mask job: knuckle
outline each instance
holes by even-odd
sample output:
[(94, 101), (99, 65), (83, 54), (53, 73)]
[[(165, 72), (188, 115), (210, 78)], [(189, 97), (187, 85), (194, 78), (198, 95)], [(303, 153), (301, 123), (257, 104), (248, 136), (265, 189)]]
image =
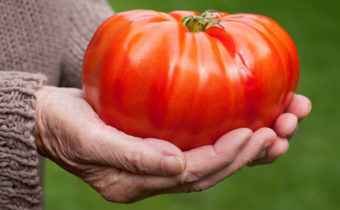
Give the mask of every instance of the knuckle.
[(129, 171), (141, 173), (144, 172), (146, 172), (146, 169), (141, 166), (141, 164), (143, 160), (143, 152), (135, 150), (134, 150), (127, 153), (122, 153), (119, 158), (118, 156), (119, 161), (123, 166), (123, 167)]
[(139, 151), (133, 151), (132, 153), (131, 162), (132, 166), (137, 172), (141, 172), (142, 173), (147, 171), (145, 167), (143, 167), (143, 164), (144, 154), (143, 152), (138, 150)]
[(179, 184), (181, 185), (191, 183), (199, 180), (200, 178), (200, 176), (196, 174), (189, 172), (184, 173), (183, 175), (179, 176), (178, 183)]
[(145, 187), (144, 182), (140, 182), (136, 181), (133, 177), (129, 177), (129, 175), (121, 170), (117, 171), (112, 171), (112, 169), (109, 169), (108, 174), (112, 175), (107, 175), (102, 176), (102, 175), (90, 180), (90, 185), (95, 188), (100, 195), (106, 200), (110, 202), (123, 203), (127, 204), (135, 202), (144, 198), (149, 192)]
[(194, 192), (200, 192), (204, 190), (202, 186), (196, 185), (194, 185), (190, 187), (189, 186), (188, 191), (189, 193)]
[(140, 200), (140, 191), (135, 188), (130, 186), (130, 189), (122, 189), (118, 188), (112, 189), (105, 189), (101, 191), (100, 190), (100, 195), (106, 200), (110, 202), (120, 203), (129, 204), (133, 203), (139, 200)]
[(268, 137), (269, 136), (273, 138), (277, 137), (276, 136), (276, 134), (273, 129), (266, 127), (259, 129), (264, 133), (268, 133)]
[(255, 147), (260, 147), (267, 148), (270, 144), (274, 142), (277, 137), (276, 133), (271, 129), (266, 127), (259, 129), (257, 133), (258, 133), (258, 135), (254, 140), (253, 144), (257, 146)]
[(118, 203), (131, 203), (132, 201), (126, 196), (118, 194), (115, 194), (113, 195), (109, 193), (106, 193), (107, 191), (106, 192), (102, 192), (100, 193), (101, 195), (106, 201)]
[(196, 182), (198, 183), (194, 183), (187, 188), (188, 192), (187, 190), (188, 193), (196, 192), (200, 192), (209, 188), (215, 185), (214, 183), (206, 182)]
[[(97, 188), (98, 193), (106, 200), (110, 202), (123, 203), (132, 203), (134, 200), (132, 196), (132, 193), (130, 193), (127, 191), (128, 189), (124, 189), (124, 187), (126, 188), (126, 186), (119, 183), (116, 183), (115, 181), (112, 183), (108, 183), (110, 184), (105, 183), (101, 183)], [(132, 188), (134, 187), (129, 187)]]

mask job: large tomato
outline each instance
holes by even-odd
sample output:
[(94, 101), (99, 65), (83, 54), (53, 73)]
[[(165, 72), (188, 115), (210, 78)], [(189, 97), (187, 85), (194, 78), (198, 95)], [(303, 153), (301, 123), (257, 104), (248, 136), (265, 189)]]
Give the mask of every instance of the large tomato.
[(299, 72), (299, 63), (296, 49), (290, 37), (274, 20), (260, 15), (248, 14), (231, 14), (214, 12), (202, 14), (190, 11), (175, 11), (168, 14), (160, 12), (144, 10), (135, 10), (115, 14), (104, 22), (95, 33), (86, 51), (83, 66), (83, 86), (86, 98), (104, 122), (128, 134), (140, 137), (152, 137), (167, 140), (184, 150), (213, 143), (223, 134), (235, 128), (248, 127), (254, 130), (264, 126), (271, 126), (274, 121), (286, 108), (290, 102), (297, 87)]

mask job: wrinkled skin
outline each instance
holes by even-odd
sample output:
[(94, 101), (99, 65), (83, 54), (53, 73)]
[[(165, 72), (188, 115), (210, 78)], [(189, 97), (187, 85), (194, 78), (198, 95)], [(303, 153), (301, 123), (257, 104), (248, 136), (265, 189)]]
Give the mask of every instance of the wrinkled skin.
[(34, 131), (38, 148), (41, 154), (51, 159), (65, 169), (78, 176), (99, 192), (106, 200), (114, 202), (131, 203), (153, 195), (165, 193), (195, 192), (209, 188), (247, 165), (255, 165), (274, 162), (280, 155), (285, 153), (289, 146), (288, 140), (296, 130), (298, 121), (308, 115), (311, 108), (310, 102), (305, 96), (295, 95), (286, 112), (278, 117), (272, 129), (268, 128), (262, 128), (254, 132), (247, 128), (239, 128), (225, 134), (212, 145), (204, 146), (183, 152), (171, 143), (158, 139), (133, 137), (105, 124), (97, 115), (84, 99), (83, 92), (77, 89), (59, 88), (46, 86), (35, 92), (36, 102), (36, 125)]

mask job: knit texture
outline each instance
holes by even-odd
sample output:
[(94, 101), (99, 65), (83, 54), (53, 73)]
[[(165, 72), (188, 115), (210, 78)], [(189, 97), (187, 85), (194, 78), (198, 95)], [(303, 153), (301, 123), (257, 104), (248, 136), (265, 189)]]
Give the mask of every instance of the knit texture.
[(34, 99), (33, 94), (35, 90), (43, 85), (46, 76), (48, 85), (75, 87), (81, 88), (81, 68), (83, 56), (87, 45), (95, 30), (101, 22), (113, 14), (112, 10), (105, 0), (60, 0), (56, 1), (50, 0), (0, 0), (0, 209), (40, 209), (42, 201), (42, 189), (39, 183), (39, 178), (37, 170), (38, 162), (38, 156), (32, 133), (35, 121)]
[[(79, 0), (72, 0), (69, 2), (68, 13), (68, 21), (65, 23), (68, 37), (65, 43), (63, 54), (62, 66), (60, 82), (59, 86), (68, 87), (76, 87), (81, 88), (81, 74), (82, 62), (83, 58), (87, 45), (91, 38), (93, 34), (100, 24), (106, 19), (113, 14), (112, 9), (102, 0), (89, 0), (85, 1)], [(81, 3), (78, 1), (82, 1)]]
[(41, 204), (42, 191), (37, 174), (38, 158), (36, 146), (34, 143), (34, 139), (31, 134), (34, 127), (35, 114), (34, 109), (34, 105), (35, 101), (33, 95), (34, 91), (43, 85), (44, 77), (45, 76), (25, 73), (0, 72), (0, 160), (0, 207), (11, 209), (31, 209), (36, 208)]

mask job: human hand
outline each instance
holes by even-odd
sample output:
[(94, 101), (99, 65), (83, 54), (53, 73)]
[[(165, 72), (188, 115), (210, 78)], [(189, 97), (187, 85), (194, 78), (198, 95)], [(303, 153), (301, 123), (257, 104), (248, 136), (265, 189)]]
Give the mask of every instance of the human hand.
[(234, 130), (224, 135), (213, 145), (209, 145), (183, 152), (169, 142), (157, 139), (149, 138), (144, 139), (130, 136), (104, 124), (84, 99), (82, 91), (77, 89), (45, 87), (34, 93), (37, 99), (36, 108), (36, 124), (34, 132), (36, 143), (41, 154), (53, 160), (65, 169), (78, 176), (99, 192), (104, 198), (110, 201), (127, 203), (136, 201), (156, 194), (200, 191), (212, 186), (235, 172), (254, 160), (263, 150), (273, 143), (276, 137), (275, 133), (269, 128), (263, 128), (253, 133), (250, 129), (242, 128)]
[(274, 162), (277, 158), (284, 154), (288, 150), (289, 146), (289, 139), (292, 138), (298, 127), (298, 121), (303, 119), (310, 113), (311, 109), (311, 104), (310, 100), (306, 97), (302, 95), (295, 94), (293, 100), (288, 107), (285, 113), (284, 113), (279, 116), (274, 124), (273, 129), (277, 135), (275, 140), (272, 145), (271, 145), (266, 149), (262, 151), (256, 159), (256, 160), (250, 163), (249, 166), (253, 166), (262, 164), (266, 164)]

